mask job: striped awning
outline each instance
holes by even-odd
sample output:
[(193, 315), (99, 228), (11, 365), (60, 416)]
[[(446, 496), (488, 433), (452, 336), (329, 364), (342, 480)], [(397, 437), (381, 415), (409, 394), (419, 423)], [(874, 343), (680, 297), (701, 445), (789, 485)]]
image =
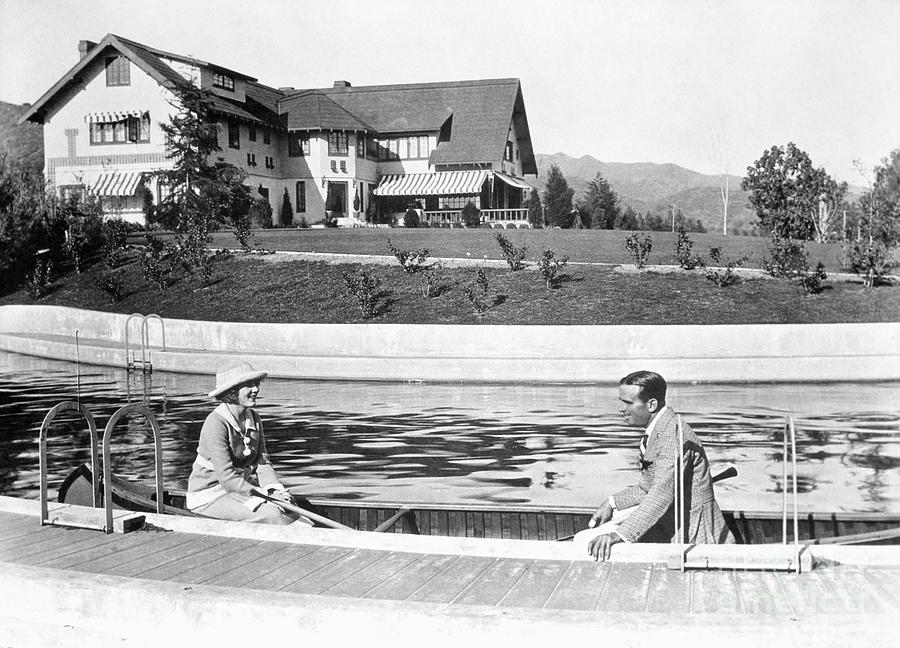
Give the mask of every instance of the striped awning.
[(519, 178), (500, 172), (494, 172), (494, 177), (515, 188), (526, 190), (529, 190), (533, 187), (523, 180)]
[(483, 185), (488, 176), (489, 171), (454, 171), (446, 172), (384, 175), (373, 193), (377, 196), (433, 196), (474, 195), (480, 193)]
[(142, 177), (142, 173), (138, 172), (124, 173), (113, 172), (101, 174), (91, 186), (91, 193), (98, 196), (133, 196)]
[(123, 121), (130, 117), (135, 117), (139, 118), (150, 114), (145, 110), (126, 110), (120, 111), (90, 113), (86, 114), (84, 119), (86, 123), (113, 123)]

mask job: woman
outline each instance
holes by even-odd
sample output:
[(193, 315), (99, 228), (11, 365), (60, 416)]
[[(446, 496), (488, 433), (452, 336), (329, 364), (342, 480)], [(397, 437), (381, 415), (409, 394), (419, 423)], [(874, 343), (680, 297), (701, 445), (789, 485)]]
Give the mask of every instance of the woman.
[(251, 488), (257, 488), (276, 500), (291, 504), (291, 496), (282, 485), (269, 460), (260, 417), (252, 408), (256, 405), (260, 381), (267, 376), (266, 372), (255, 371), (247, 362), (217, 371), (216, 386), (208, 395), (221, 403), (207, 416), (201, 431), (196, 457), (188, 483), (187, 506), (193, 512), (220, 519), (277, 524), (291, 524), (300, 517), (284, 510), (275, 504), (251, 495)]

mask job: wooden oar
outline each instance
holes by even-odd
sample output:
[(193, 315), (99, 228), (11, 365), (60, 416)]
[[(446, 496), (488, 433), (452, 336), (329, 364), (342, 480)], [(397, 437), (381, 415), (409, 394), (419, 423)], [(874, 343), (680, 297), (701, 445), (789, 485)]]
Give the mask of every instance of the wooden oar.
[(355, 529), (334, 521), (330, 519), (307, 510), (298, 506), (270, 496), (262, 492), (257, 489), (253, 488), (251, 494), (274, 504), (286, 510), (300, 515), (329, 527), (337, 529), (355, 531)]
[[(711, 482), (714, 483), (737, 476), (738, 472), (735, 466), (729, 464), (729, 466), (717, 474), (711, 477)], [(555, 540), (561, 542), (570, 540), (574, 538), (574, 534), (562, 537)]]

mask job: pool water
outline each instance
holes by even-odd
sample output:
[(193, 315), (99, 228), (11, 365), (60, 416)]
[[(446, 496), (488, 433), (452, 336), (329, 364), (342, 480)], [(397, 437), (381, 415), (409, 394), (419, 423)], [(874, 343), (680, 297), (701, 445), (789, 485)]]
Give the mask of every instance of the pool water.
[[(546, 505), (597, 506), (607, 494), (636, 482), (639, 430), (625, 427), (617, 410), (616, 385), (492, 385), (269, 380), (263, 381), (258, 408), (264, 422), (269, 449), (284, 484), (306, 496), (456, 504), (468, 502), (531, 503)], [(802, 510), (900, 511), (900, 384), (731, 384), (670, 386), (668, 402), (688, 420), (701, 437), (713, 466), (733, 462), (740, 475), (715, 487), (723, 509), (780, 510), (782, 503), (782, 434), (785, 414), (792, 414), (797, 428), (799, 506)], [(146, 402), (159, 420), (162, 436), (166, 487), (185, 488), (203, 420), (215, 404), (205, 395), (215, 383), (213, 377), (173, 373), (127, 374), (124, 370), (75, 364), (0, 352), (0, 494), (34, 498), (39, 496), (38, 431), (48, 409), (61, 400), (79, 400), (90, 407), (101, 431), (116, 408), (129, 402)], [(120, 422), (113, 440), (113, 472), (128, 479), (150, 479), (153, 475), (153, 434), (140, 417)], [(78, 417), (61, 417), (51, 430), (48, 459), (51, 496), (69, 470), (88, 459), (89, 434)]]

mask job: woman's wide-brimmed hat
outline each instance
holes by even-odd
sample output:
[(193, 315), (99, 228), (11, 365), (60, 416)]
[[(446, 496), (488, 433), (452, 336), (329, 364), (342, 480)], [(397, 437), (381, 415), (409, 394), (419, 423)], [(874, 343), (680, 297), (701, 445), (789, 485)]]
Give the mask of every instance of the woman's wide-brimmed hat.
[(248, 363), (244, 362), (237, 365), (227, 367), (219, 370), (216, 374), (216, 388), (209, 392), (210, 398), (218, 398), (225, 393), (239, 386), (250, 383), (256, 383), (262, 380), (268, 375), (267, 372), (257, 371)]

